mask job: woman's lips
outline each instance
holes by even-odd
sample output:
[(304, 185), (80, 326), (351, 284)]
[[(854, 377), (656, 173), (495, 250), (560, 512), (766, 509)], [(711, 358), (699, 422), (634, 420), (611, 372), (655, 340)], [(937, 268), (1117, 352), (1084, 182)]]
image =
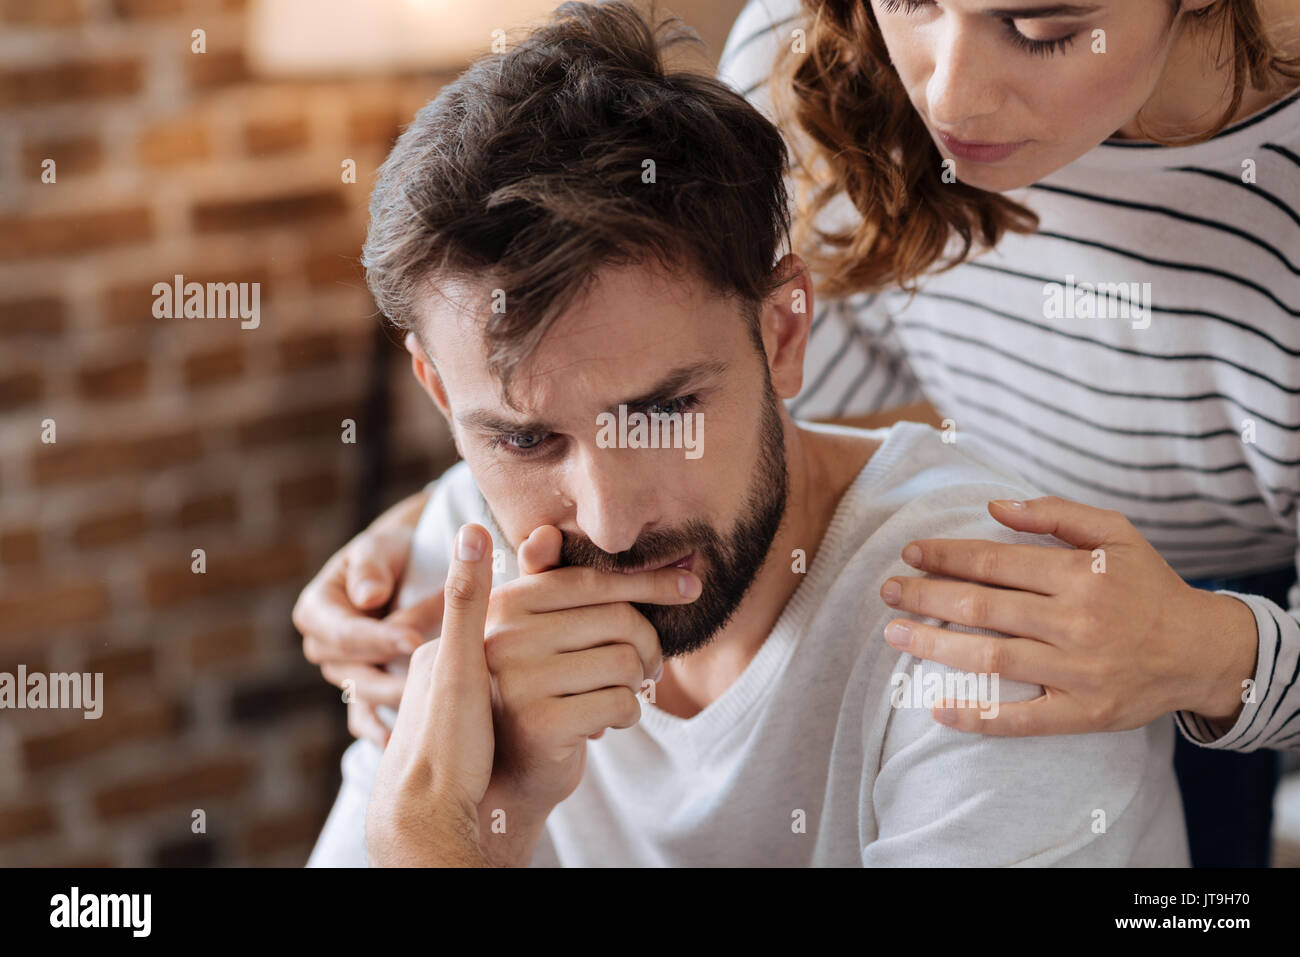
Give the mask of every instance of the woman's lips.
[(945, 149), (959, 159), (980, 163), (994, 163), (1004, 160), (1022, 148), (1028, 141), (1009, 143), (989, 143), (962, 141), (939, 130), (937, 134)]

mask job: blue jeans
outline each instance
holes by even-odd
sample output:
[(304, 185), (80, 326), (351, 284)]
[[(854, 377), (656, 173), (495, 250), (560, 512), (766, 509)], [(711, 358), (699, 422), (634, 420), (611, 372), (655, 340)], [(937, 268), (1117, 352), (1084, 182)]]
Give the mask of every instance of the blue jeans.
[[(1280, 774), (1279, 753), (1267, 749), (1246, 753), (1211, 750), (1189, 743), (1180, 733), (1176, 741), (1174, 762), (1185, 811), (1192, 865), (1196, 867), (1266, 867), (1270, 865), (1273, 796)], [(1287, 608), (1287, 592), (1297, 579), (1296, 567), (1289, 567), (1239, 578), (1187, 580), (1192, 586), (1211, 591), (1227, 589), (1245, 594), (1262, 595)]]

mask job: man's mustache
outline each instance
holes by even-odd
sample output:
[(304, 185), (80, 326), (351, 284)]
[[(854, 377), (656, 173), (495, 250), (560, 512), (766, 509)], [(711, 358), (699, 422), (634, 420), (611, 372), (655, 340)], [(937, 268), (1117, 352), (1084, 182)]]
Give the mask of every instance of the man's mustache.
[(650, 566), (655, 567), (680, 558), (693, 550), (703, 554), (718, 538), (704, 523), (694, 523), (680, 530), (646, 533), (632, 548), (622, 552), (611, 554), (595, 546), (589, 539), (563, 533), (560, 561), (563, 566), (582, 566), (605, 572), (618, 572)]

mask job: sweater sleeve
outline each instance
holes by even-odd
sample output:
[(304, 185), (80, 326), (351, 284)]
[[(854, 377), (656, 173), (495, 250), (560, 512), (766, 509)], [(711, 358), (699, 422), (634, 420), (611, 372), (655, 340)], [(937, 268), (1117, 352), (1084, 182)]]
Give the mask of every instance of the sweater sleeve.
[[(901, 653), (892, 668), (890, 700), (867, 702), (863, 729), (886, 722), (877, 774), (864, 774), (860, 794), (863, 835), (862, 861), (865, 866), (1184, 866), (1188, 864), (1183, 814), (1171, 764), (1175, 731), (1168, 715), (1133, 731), (1012, 738), (961, 732), (935, 723), (929, 708), (939, 699), (971, 700), (977, 697), (989, 709), (1041, 696), (1041, 686), (964, 672)], [(1053, 539), (1016, 532), (973, 513), (967, 521), (941, 529), (945, 536), (1064, 547)], [(957, 631), (1006, 638), (1001, 633), (924, 618), (926, 623)], [(916, 574), (899, 560), (879, 576)], [(921, 696), (914, 690), (931, 686), (962, 689)]]
[(1281, 750), (1300, 751), (1300, 664), (1300, 585), (1299, 581), (1288, 594), (1289, 610), (1262, 596), (1242, 594), (1225, 590), (1217, 593), (1233, 596), (1246, 603), (1255, 614), (1258, 646), (1253, 686), (1243, 690), (1243, 708), (1236, 722), (1226, 731), (1199, 715), (1183, 711), (1174, 714), (1178, 728), (1188, 740), (1207, 748), (1248, 752), (1263, 748)]

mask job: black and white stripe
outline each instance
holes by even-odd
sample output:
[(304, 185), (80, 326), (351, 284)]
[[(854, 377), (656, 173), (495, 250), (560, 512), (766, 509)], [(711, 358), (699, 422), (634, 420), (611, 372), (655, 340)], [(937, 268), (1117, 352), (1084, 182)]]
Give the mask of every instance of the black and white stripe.
[[(1034, 236), (1008, 235), (995, 251), (925, 281), (916, 297), (898, 291), (815, 304), (818, 319), (809, 343), (804, 390), (789, 406), (807, 419), (864, 414), (925, 397), (965, 435), (976, 436), (1044, 492), (1123, 512), (1177, 571), (1188, 577), (1230, 578), (1285, 566), (1297, 560), (1300, 495), (1300, 90), (1203, 144), (1173, 148), (1108, 141), (1044, 181), (1012, 195), (1041, 216)], [(1300, 748), (1300, 587), (1284, 609), (1256, 595), (1249, 598), (1260, 627), (1260, 681), (1268, 661), (1271, 684), (1230, 733), (1217, 741), (1195, 716), (1179, 716), (1184, 733), (1211, 746), (1250, 750), (1262, 745)], [(723, 52), (718, 75), (771, 117), (767, 84), (772, 64), (800, 20), (800, 0), (749, 0)], [(1048, 314), (1046, 286), (1074, 282), (1150, 284), (1149, 327), (1117, 318), (1067, 318)], [(1253, 163), (1255, 182), (1243, 181), (1243, 164)], [(855, 215), (845, 202), (833, 215)]]

